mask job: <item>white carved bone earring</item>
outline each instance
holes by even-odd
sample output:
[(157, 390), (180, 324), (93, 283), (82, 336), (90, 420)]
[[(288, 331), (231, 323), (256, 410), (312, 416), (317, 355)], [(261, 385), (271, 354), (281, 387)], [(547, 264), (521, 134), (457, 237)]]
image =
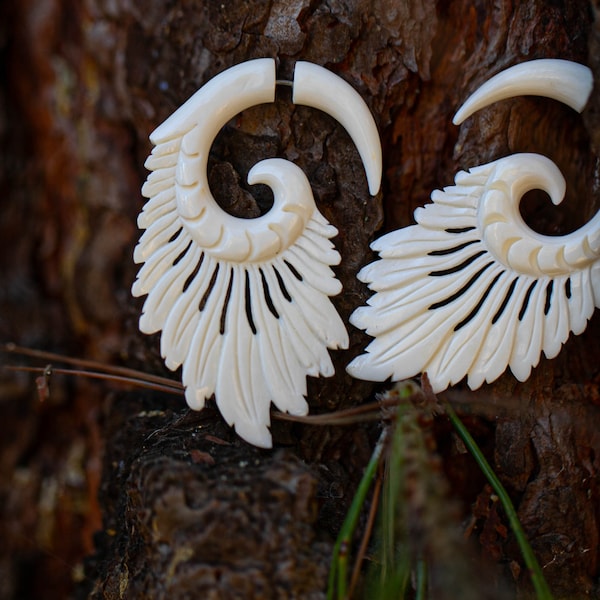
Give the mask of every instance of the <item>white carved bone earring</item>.
[[(267, 159), (256, 164), (248, 174), (249, 184), (264, 183), (272, 188), (275, 200), (270, 211), (257, 219), (235, 218), (221, 209), (212, 196), (207, 181), (207, 160), (213, 140), (225, 123), (246, 108), (275, 100), (275, 60), (266, 58), (249, 61), (228, 69), (208, 82), (151, 134), (150, 139), (155, 146), (145, 165), (151, 172), (141, 191), (149, 199), (137, 221), (144, 231), (134, 252), (135, 263), (144, 263), (131, 290), (134, 296), (147, 295), (140, 320), (140, 331), (150, 334), (161, 330), (161, 354), (172, 371), (181, 365), (186, 400), (190, 407), (199, 411), (213, 394), (223, 416), (242, 438), (260, 447), (271, 447), (270, 404), (296, 415), (307, 414), (306, 376), (332, 376), (334, 369), (327, 349), (348, 347), (347, 329), (329, 298), (341, 292), (341, 286), (330, 267), (340, 262), (340, 256), (330, 241), (338, 232), (317, 210), (309, 183), (300, 168), (283, 159)], [(365, 167), (370, 193), (377, 194), (381, 178), (381, 148), (374, 120), (362, 98), (348, 83), (320, 66), (301, 61), (294, 67), (293, 102), (326, 111), (344, 126), (355, 143)]]
[[(357, 308), (349, 321), (375, 338), (346, 369), (354, 376), (373, 381), (401, 380), (426, 372), (436, 393), (468, 376), (468, 385), (474, 389), (499, 377), (508, 366), (520, 382), (526, 380), (543, 352), (549, 359), (557, 355), (570, 333), (581, 334), (600, 299), (600, 213), (574, 233), (559, 237), (541, 235), (531, 230), (521, 218), (518, 205), (525, 192), (538, 188), (546, 191), (556, 205), (562, 201), (566, 187), (563, 176), (552, 160), (537, 154), (515, 154), (455, 175), (455, 185), (432, 193), (433, 203), (414, 211), (417, 224), (385, 235), (371, 245), (381, 258), (360, 270), (358, 277), (376, 292), (365, 307)], [(587, 67), (564, 60), (543, 59), (516, 65), (491, 78), (465, 102), (454, 118), (455, 125), (495, 101), (519, 95), (540, 95), (560, 100), (581, 113), (592, 90), (592, 73)]]

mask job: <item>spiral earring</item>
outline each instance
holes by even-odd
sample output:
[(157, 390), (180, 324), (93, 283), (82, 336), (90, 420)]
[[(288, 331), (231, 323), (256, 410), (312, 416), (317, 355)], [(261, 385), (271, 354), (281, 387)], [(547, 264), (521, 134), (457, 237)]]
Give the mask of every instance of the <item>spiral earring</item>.
[[(149, 334), (161, 331), (161, 354), (170, 370), (181, 366), (187, 404), (198, 411), (213, 394), (224, 418), (245, 441), (263, 447), (271, 447), (269, 404), (295, 415), (307, 414), (306, 376), (332, 376), (334, 369), (327, 349), (348, 348), (347, 329), (329, 298), (341, 292), (341, 285), (330, 268), (341, 260), (330, 239), (338, 232), (317, 209), (308, 180), (296, 165), (283, 159), (267, 159), (256, 164), (247, 175), (249, 184), (263, 183), (271, 187), (275, 198), (271, 210), (254, 220), (232, 217), (218, 206), (208, 187), (207, 162), (212, 142), (224, 124), (245, 108), (275, 100), (275, 60), (266, 58), (249, 61), (226, 70), (209, 81), (149, 136), (155, 147), (144, 165), (151, 171), (141, 193), (148, 199), (137, 221), (144, 231), (134, 251), (135, 263), (144, 263), (131, 290), (134, 296), (147, 295), (139, 325), (142, 332)], [(326, 111), (344, 126), (355, 143), (365, 167), (370, 193), (377, 194), (381, 178), (381, 148), (374, 120), (362, 98), (348, 83), (324, 68), (303, 61), (295, 65), (292, 102)]]
[[(357, 276), (376, 293), (351, 315), (351, 323), (375, 338), (366, 349), (366, 353), (354, 359), (346, 368), (353, 376), (373, 381), (402, 380), (426, 371), (434, 391), (438, 392), (468, 376), (468, 386), (474, 389), (499, 377), (508, 366), (520, 382), (526, 380), (544, 352), (549, 359), (555, 357), (571, 332), (580, 334), (600, 301), (600, 212), (581, 229), (561, 237), (540, 235), (529, 228), (519, 214), (518, 203), (527, 191), (538, 188), (546, 191), (555, 204), (562, 202), (566, 186), (563, 176), (552, 160), (537, 154), (515, 154), (455, 175), (455, 185), (432, 193), (432, 203), (415, 211), (416, 225), (384, 235), (371, 245), (381, 259), (363, 268)], [(457, 125), (478, 110), (498, 100), (526, 93), (555, 98), (581, 112), (592, 90), (592, 73), (587, 67), (564, 60), (541, 59), (512, 67), (490, 79), (466, 101), (453, 120)]]

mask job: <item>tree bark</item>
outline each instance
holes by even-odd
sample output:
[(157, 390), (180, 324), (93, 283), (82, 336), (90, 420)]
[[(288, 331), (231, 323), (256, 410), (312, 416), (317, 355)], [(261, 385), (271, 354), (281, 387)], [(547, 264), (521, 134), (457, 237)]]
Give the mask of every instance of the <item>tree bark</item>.
[[(0, 211), (0, 340), (167, 375), (156, 336), (146, 337), (136, 329), (142, 302), (129, 296), (136, 269), (131, 256), (139, 234), (134, 223), (143, 203), (139, 189), (146, 175), (142, 165), (151, 148), (147, 135), (213, 75), (250, 58), (275, 56), (280, 78), (291, 78), (297, 60), (309, 60), (332, 70), (353, 85), (371, 108), (381, 135), (384, 160), (383, 192), (370, 199), (359, 155), (342, 127), (324, 113), (294, 105), (284, 90), (273, 104), (248, 109), (221, 132), (214, 144), (209, 167), (211, 188), (220, 204), (235, 215), (253, 216), (268, 209), (269, 196), (244, 186), (247, 171), (261, 159), (278, 155), (296, 162), (309, 177), (318, 208), (341, 233), (333, 240), (343, 259), (336, 271), (345, 291), (333, 301), (344, 319), (370, 295), (355, 273), (374, 258), (368, 244), (383, 232), (411, 224), (413, 209), (426, 203), (433, 189), (452, 184), (455, 172), (517, 152), (540, 152), (557, 163), (569, 185), (563, 206), (550, 208), (543, 195), (528, 195), (522, 208), (526, 221), (543, 233), (562, 234), (587, 221), (600, 208), (597, 166), (600, 145), (599, 96), (594, 93), (583, 116), (547, 99), (523, 97), (498, 103), (455, 128), (450, 119), (463, 100), (489, 76), (511, 65), (536, 58), (564, 58), (588, 64), (600, 81), (599, 35), (595, 5), (585, 0), (555, 2), (392, 0), (233, 2), (114, 2), (107, 0), (7, 0), (0, 10), (0, 48), (4, 86), (0, 95)], [(255, 450), (236, 438), (212, 407), (198, 414), (187, 411), (182, 399), (135, 391), (115, 391), (103, 384), (51, 375), (49, 398), (40, 404), (29, 374), (0, 373), (2, 538), (0, 599), (85, 597), (100, 598), (324, 598), (332, 545), (378, 434), (377, 424), (319, 427), (273, 421), (274, 451)], [(597, 367), (599, 319), (596, 313), (584, 334), (570, 339), (557, 359), (543, 360), (526, 383), (518, 384), (510, 373), (472, 393), (461, 383), (445, 393), (465, 418), (516, 503), (521, 521), (557, 598), (598, 598), (599, 464), (600, 381)], [(531, 589), (519, 551), (478, 470), (441, 417), (433, 426), (445, 476), (482, 563), (492, 564), (493, 586), (525, 598)], [(351, 407), (369, 400), (383, 387), (350, 379), (343, 367), (367, 345), (369, 337), (349, 325), (350, 350), (331, 352), (337, 372), (331, 379), (310, 379), (308, 400), (313, 414)]]

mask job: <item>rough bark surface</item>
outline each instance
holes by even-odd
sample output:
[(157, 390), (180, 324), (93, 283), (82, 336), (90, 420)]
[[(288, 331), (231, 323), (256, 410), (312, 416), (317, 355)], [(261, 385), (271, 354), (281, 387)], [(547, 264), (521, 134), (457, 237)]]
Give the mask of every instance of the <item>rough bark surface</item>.
[[(451, 123), (452, 114), (471, 91), (500, 69), (529, 59), (559, 57), (589, 64), (600, 82), (600, 37), (594, 4), (587, 1), (485, 1), (379, 0), (265, 2), (62, 0), (6, 0), (0, 8), (0, 249), (0, 340), (165, 374), (156, 337), (145, 337), (136, 330), (141, 303), (128, 293), (136, 272), (131, 257), (138, 235), (134, 221), (143, 203), (139, 190), (151, 131), (212, 76), (241, 61), (262, 56), (277, 57), (279, 77), (291, 78), (296, 60), (309, 60), (331, 69), (353, 84), (370, 107), (381, 132), (384, 160), (383, 193), (371, 200), (357, 152), (343, 129), (324, 113), (293, 105), (284, 89), (275, 103), (247, 110), (224, 129), (213, 146), (209, 181), (220, 204), (232, 213), (252, 217), (268, 209), (269, 195), (243, 186), (248, 169), (263, 157), (280, 156), (296, 162), (309, 177), (319, 209), (341, 232), (334, 241), (344, 260), (337, 270), (345, 292), (333, 300), (344, 319), (369, 296), (354, 274), (373, 257), (368, 244), (380, 232), (411, 224), (413, 209), (426, 203), (432, 190), (452, 183), (455, 172), (516, 152), (541, 152), (556, 162), (569, 182), (564, 206), (552, 209), (544, 197), (528, 194), (522, 211), (536, 230), (564, 234), (587, 220), (600, 206), (597, 168), (600, 145), (600, 96), (595, 93), (583, 117), (547, 99), (519, 98), (495, 104), (456, 128)], [(378, 432), (374, 424), (320, 428), (273, 422), (276, 451), (259, 451), (239, 441), (212, 410), (190, 415), (181, 399), (140, 392), (114, 392), (100, 383), (51, 376), (49, 399), (40, 405), (31, 375), (0, 372), (0, 510), (0, 599), (87, 597), (99, 598), (323, 598), (332, 544)], [(542, 360), (529, 381), (519, 385), (510, 374), (474, 393), (460, 385), (448, 391), (512, 495), (524, 526), (556, 597), (599, 598), (600, 436), (599, 318), (596, 313), (584, 335), (570, 339), (557, 360)], [(493, 565), (493, 585), (525, 598), (531, 588), (516, 544), (474, 463), (439, 418), (437, 442), (452, 495), (461, 500), (467, 530), (484, 563)], [(350, 325), (351, 349), (333, 353), (336, 376), (309, 382), (309, 402), (313, 413), (360, 405), (380, 388), (345, 376), (344, 367), (369, 339)]]

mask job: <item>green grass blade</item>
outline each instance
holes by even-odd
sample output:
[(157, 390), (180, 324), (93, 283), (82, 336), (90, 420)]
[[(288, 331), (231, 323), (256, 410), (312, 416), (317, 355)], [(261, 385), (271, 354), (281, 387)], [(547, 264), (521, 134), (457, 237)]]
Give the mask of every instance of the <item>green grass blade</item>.
[(480, 449), (448, 401), (443, 401), (445, 409), (452, 423), (465, 445), (476, 461), (500, 500), (520, 548), (526, 565), (530, 572), (532, 581), (538, 600), (552, 600), (553, 597), (537, 560), (527, 539), (509, 495), (482, 453)]
[(416, 589), (415, 600), (426, 600), (427, 596), (427, 565), (424, 559), (420, 559), (417, 564), (416, 577)]
[(348, 581), (348, 557), (349, 549), (356, 526), (366, 498), (376, 473), (386, 436), (388, 430), (384, 429), (372, 454), (351, 504), (335, 544), (329, 576), (327, 595), (327, 600), (342, 600), (346, 597)]

